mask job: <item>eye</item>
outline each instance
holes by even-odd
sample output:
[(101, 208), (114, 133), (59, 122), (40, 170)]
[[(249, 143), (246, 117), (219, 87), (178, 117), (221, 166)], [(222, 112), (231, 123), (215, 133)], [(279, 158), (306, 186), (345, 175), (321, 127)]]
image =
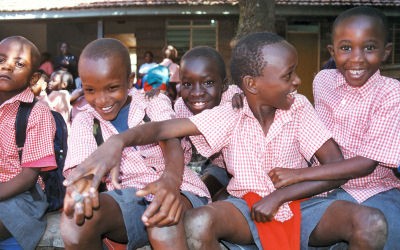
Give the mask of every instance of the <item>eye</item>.
[(18, 68), (22, 68), (26, 65), (24, 63), (20, 62), (17, 61), (15, 64), (16, 67)]
[(344, 51), (348, 52), (346, 51), (351, 51), (351, 47), (348, 45), (344, 45), (340, 47), (340, 50)]
[(208, 80), (202, 84), (206, 87), (213, 87), (215, 85), (215, 81), (211, 80)]
[(83, 90), (85, 95), (86, 94), (93, 94), (94, 92), (95, 91), (91, 88), (85, 88)]
[(0, 57), (0, 63), (4, 63), (6, 61), (5, 57)]
[(113, 85), (109, 87), (109, 91), (113, 92), (114, 91), (118, 90), (119, 89), (119, 85)]
[(292, 71), (287, 74), (283, 76), (285, 77), (283, 77), (285, 81), (287, 81), (291, 80), (291, 79), (293, 72)]
[(182, 82), (182, 87), (187, 88), (191, 87), (191, 83), (189, 82)]
[(376, 49), (376, 46), (374, 45), (367, 45), (365, 48), (366, 51), (372, 51)]

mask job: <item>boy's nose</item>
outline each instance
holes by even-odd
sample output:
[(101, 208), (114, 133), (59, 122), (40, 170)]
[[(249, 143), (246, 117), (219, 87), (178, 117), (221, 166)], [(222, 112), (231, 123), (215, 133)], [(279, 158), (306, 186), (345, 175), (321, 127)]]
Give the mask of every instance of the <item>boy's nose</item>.
[(351, 56), (351, 60), (354, 61), (362, 61), (364, 57), (363, 50), (363, 49), (358, 48), (354, 48), (352, 51)]
[(194, 83), (191, 93), (192, 95), (196, 96), (204, 94), (204, 90), (201, 84), (202, 83), (196, 83), (195, 85)]

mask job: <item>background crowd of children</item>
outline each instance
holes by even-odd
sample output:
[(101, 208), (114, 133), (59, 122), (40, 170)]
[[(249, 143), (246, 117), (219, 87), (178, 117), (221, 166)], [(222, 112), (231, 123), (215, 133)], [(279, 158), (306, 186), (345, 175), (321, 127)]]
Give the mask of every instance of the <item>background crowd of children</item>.
[[(381, 76), (379, 68), (391, 53), (386, 17), (375, 8), (356, 6), (338, 15), (332, 27), (332, 44), (327, 46), (336, 68), (322, 70), (315, 76), (313, 84), (314, 106), (296, 90), (302, 82), (296, 73), (298, 61), (296, 48), (274, 33), (260, 32), (247, 35), (238, 41), (232, 52), (229, 78), (223, 58), (216, 50), (205, 46), (196, 47), (186, 52), (177, 65), (177, 50), (171, 46), (164, 47), (164, 60), (159, 64), (154, 63), (152, 52), (145, 52), (145, 64), (138, 69), (136, 88), (132, 88), (132, 75), (128, 50), (120, 41), (108, 38), (94, 40), (84, 48), (78, 60), (68, 52), (68, 43), (63, 43), (54, 71), (48, 57), (42, 60), (36, 45), (21, 36), (8, 37), (0, 42), (0, 153), (0, 248), (13, 245), (18, 249), (34, 249), (45, 229), (44, 215), (47, 205), (39, 172), (56, 168), (52, 143), (55, 127), (50, 110), (55, 110), (63, 116), (69, 128), (68, 150), (64, 171), (67, 189), (60, 227), (66, 249), (102, 249), (104, 238), (123, 244), (130, 250), (150, 244), (153, 249), (219, 249), (221, 243), (230, 249), (311, 249), (320, 247), (341, 246), (351, 249), (400, 249), (400, 181), (394, 174), (400, 162), (400, 84), (397, 80)], [(14, 142), (16, 115), (20, 102), (32, 102), (34, 97), (40, 100), (34, 107), (28, 121), (26, 142), (21, 157)], [(168, 70), (168, 79), (157, 78), (151, 70), (161, 65)], [(94, 134), (96, 125), (101, 137), (101, 143)], [(145, 94), (140, 88), (155, 89)], [(105, 184), (105, 190), (99, 191), (100, 183)]]

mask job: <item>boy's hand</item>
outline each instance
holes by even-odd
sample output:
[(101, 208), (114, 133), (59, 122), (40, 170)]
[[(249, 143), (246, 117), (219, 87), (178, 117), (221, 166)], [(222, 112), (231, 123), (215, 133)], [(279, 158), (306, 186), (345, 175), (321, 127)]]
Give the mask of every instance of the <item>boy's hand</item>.
[(238, 109), (242, 109), (243, 107), (243, 103), (244, 93), (235, 93), (232, 98), (232, 106), (234, 110)]
[(91, 187), (91, 182), (90, 178), (82, 178), (71, 186), (67, 187), (66, 194), (64, 200), (64, 206), (63, 210), (65, 214), (69, 217), (74, 217), (75, 221), (77, 225), (82, 225), (86, 218), (91, 218), (93, 215), (93, 209), (99, 208), (99, 198), (97, 190)]
[(257, 222), (265, 222), (270, 221), (275, 218), (274, 217), (278, 211), (278, 210), (282, 204), (282, 203), (278, 198), (277, 196), (273, 195), (275, 193), (272, 193), (254, 204), (251, 210), (251, 218)]
[(146, 92), (145, 93), (145, 98), (149, 100), (153, 98), (154, 96), (158, 96), (160, 92), (160, 89), (158, 88), (154, 88)]
[(180, 200), (181, 199), (180, 188), (181, 181), (178, 180), (172, 176), (164, 173), (157, 181), (148, 184), (141, 190), (137, 191), (136, 195), (142, 197), (150, 194), (154, 194), (154, 199), (145, 211), (142, 217), (142, 222), (148, 227), (156, 226), (159, 227), (174, 225), (178, 223), (182, 214), (183, 206)]
[(301, 178), (300, 171), (299, 173), (298, 169), (294, 169), (282, 168), (277, 167), (273, 169), (268, 173), (268, 174), (272, 181), (276, 189), (291, 185), (302, 181)]
[(76, 182), (82, 178), (92, 175), (92, 182), (91, 186), (97, 190), (103, 177), (110, 172), (111, 180), (113, 185), (116, 189), (120, 189), (121, 187), (119, 179), (120, 171), (120, 164), (122, 155), (123, 147), (123, 143), (114, 136), (112, 136), (105, 142), (85, 160), (79, 165), (74, 169), (64, 182), (64, 186), (69, 186)]

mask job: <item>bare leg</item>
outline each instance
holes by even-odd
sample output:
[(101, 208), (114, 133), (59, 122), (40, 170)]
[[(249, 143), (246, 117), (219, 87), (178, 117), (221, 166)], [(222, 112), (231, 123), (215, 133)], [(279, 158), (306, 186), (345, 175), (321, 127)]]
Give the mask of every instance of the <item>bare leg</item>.
[(84, 224), (80, 226), (76, 225), (73, 218), (68, 218), (63, 212), (61, 219), (61, 233), (65, 245), (65, 249), (102, 249), (102, 236), (105, 235), (111, 239), (120, 242), (127, 242), (127, 235), (121, 211), (118, 205), (113, 198), (105, 194), (100, 194), (100, 208), (94, 212), (93, 217), (85, 220)]
[(387, 236), (387, 223), (383, 214), (377, 209), (372, 208), (344, 201), (335, 201), (327, 210), (310, 236), (309, 244), (313, 246), (324, 246), (333, 244), (339, 241), (346, 241), (349, 245), (349, 249), (360, 249), (364, 250), (375, 249), (383, 249)]
[[(172, 249), (176, 250), (181, 249), (188, 249), (186, 240), (185, 229), (183, 223), (183, 217), (182, 215), (179, 222), (177, 225), (165, 227), (157, 227), (147, 228), (148, 235), (150, 243), (153, 249), (158, 249), (163, 250)], [(181, 202), (183, 202), (183, 213), (188, 210), (192, 208), (192, 206), (189, 200), (183, 196), (181, 196)]]
[(187, 211), (185, 215), (185, 228), (189, 246), (190, 249), (203, 249), (207, 250), (216, 249), (220, 249), (219, 240), (221, 239), (229, 241), (233, 243), (242, 244), (249, 244), (253, 243), (252, 235), (245, 218), (239, 210), (231, 203), (224, 201), (217, 201), (207, 205)]

